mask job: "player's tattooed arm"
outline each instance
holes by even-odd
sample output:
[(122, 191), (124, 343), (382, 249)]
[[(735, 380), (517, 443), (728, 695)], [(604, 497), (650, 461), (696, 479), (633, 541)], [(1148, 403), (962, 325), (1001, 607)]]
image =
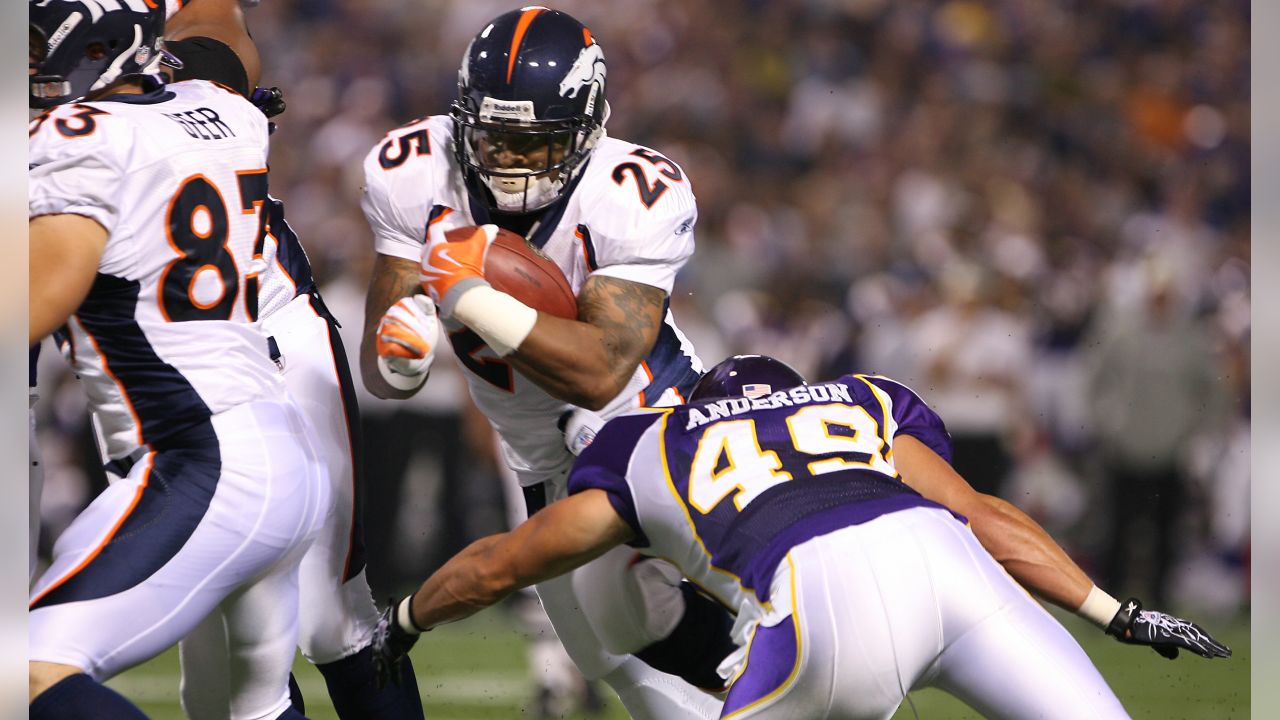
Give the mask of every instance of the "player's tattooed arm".
[(519, 371), (553, 396), (581, 407), (598, 410), (619, 394), (655, 343), (663, 321), (666, 293), (657, 287), (597, 274), (587, 280), (578, 295), (578, 322), (541, 314), (533, 330), (515, 353), (507, 358)]
[(405, 391), (395, 388), (384, 379), (378, 369), (375, 332), (381, 319), (391, 305), (401, 299), (420, 292), (418, 262), (381, 254), (377, 254), (366, 298), (365, 315), (361, 338), (360, 359), (361, 374), (366, 388), (376, 397), (392, 399), (405, 399), (416, 393), (417, 389)]

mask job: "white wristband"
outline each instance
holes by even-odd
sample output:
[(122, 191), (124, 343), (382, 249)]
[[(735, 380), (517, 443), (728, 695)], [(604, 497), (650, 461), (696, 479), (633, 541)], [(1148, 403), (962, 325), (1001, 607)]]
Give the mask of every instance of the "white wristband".
[(377, 356), (377, 365), (379, 373), (388, 384), (397, 390), (406, 391), (416, 390), (424, 384), (428, 376), (427, 371), (417, 375), (406, 375), (394, 372), (390, 368), (385, 357)]
[(419, 635), (422, 631), (413, 620), (411, 608), (413, 596), (412, 594), (402, 600), (399, 604), (396, 611), (396, 620), (402, 630), (413, 635)]
[(538, 312), (506, 293), (496, 290), (486, 284), (466, 289), (457, 300), (452, 311), (452, 317), (476, 332), (500, 358), (517, 350), (536, 324)]
[(1091, 589), (1087, 597), (1076, 612), (1080, 616), (1090, 620), (1101, 628), (1106, 629), (1119, 610), (1121, 605), (1119, 601), (1102, 590), (1095, 585)]

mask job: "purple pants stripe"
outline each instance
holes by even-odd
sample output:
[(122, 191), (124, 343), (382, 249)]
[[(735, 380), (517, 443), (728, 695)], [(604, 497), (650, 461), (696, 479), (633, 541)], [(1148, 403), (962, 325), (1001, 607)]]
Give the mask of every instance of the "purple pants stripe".
[(731, 687), (725, 702), (721, 717), (727, 719), (753, 708), (779, 694), (789, 686), (799, 668), (799, 639), (795, 624), (795, 618), (793, 614), (774, 627), (758, 627), (753, 636), (745, 669)]

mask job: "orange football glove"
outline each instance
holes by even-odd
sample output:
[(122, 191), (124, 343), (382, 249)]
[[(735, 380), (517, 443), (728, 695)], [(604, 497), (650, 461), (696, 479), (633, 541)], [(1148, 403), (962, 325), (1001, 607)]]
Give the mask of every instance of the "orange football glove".
[(459, 297), (468, 289), (480, 285), (487, 285), (484, 276), (484, 262), (490, 245), (496, 237), (498, 229), (495, 224), (454, 228), (448, 231), (438, 230), (439, 224), (430, 228), (420, 267), (420, 282), (422, 287), (438, 305), (442, 317), (450, 317)]
[[(376, 347), (379, 367), (385, 379), (394, 386), (419, 385), (433, 362), (438, 329), (435, 304), (425, 295), (418, 294), (411, 297), (402, 298), (388, 309), (381, 319), (375, 333)], [(408, 378), (414, 379), (412, 383), (408, 382)]]

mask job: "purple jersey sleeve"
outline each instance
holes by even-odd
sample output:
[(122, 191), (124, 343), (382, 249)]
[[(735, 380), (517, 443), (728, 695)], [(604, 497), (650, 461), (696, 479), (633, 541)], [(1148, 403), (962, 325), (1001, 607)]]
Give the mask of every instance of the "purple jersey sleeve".
[(888, 378), (875, 376), (862, 376), (869, 382), (888, 395), (892, 403), (892, 416), (897, 426), (896, 434), (906, 434), (918, 439), (949, 463), (953, 460), (951, 439), (940, 416), (931, 408), (912, 390), (906, 386)]
[(646, 412), (618, 417), (606, 424), (579, 457), (570, 472), (567, 482), (568, 492), (574, 494), (593, 488), (605, 491), (614, 510), (633, 530), (636, 538), (628, 544), (634, 547), (647, 547), (649, 542), (640, 524), (632, 491), (626, 477), (632, 455), (641, 436), (663, 414)]

